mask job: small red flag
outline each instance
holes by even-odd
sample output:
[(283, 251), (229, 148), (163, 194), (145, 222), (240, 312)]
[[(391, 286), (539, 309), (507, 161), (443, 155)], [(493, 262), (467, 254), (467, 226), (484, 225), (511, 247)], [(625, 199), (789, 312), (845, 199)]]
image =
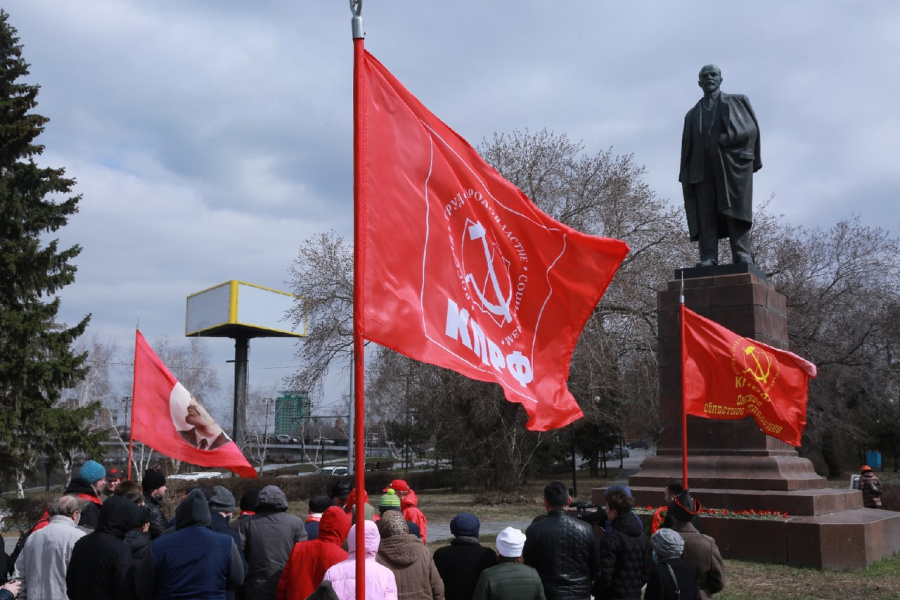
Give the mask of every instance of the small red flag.
[(751, 339), (742, 337), (722, 326), (693, 312), (682, 305), (682, 318), (683, 404), (686, 414), (717, 420), (738, 420), (752, 415), (764, 433), (795, 446), (800, 446), (802, 433), (806, 423), (806, 412), (809, 380), (816, 377), (816, 366), (793, 353), (773, 348)]
[(580, 333), (629, 249), (623, 241), (585, 235), (545, 215), (534, 203), (482, 159), (468, 143), (434, 115), (371, 55), (365, 52), (363, 78), (366, 102), (359, 120), (367, 130), (367, 142), (361, 150), (365, 164), (367, 195), (363, 327), (364, 337), (416, 359), (451, 369), (477, 380), (500, 383), (508, 400), (522, 404), (529, 415), (528, 429), (542, 431), (565, 426), (583, 415), (566, 386), (572, 354)]
[(172, 458), (200, 466), (228, 468), (241, 476), (254, 478), (258, 475), (237, 446), (215, 422), (199, 402), (180, 384), (147, 343), (141, 333), (137, 330), (135, 348), (132, 438), (143, 443)]

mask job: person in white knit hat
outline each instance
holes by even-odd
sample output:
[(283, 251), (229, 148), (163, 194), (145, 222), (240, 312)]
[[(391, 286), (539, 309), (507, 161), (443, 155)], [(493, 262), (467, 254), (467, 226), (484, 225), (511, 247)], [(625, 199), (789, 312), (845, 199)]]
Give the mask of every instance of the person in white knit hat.
[(498, 564), (483, 571), (479, 577), (472, 600), (544, 600), (545, 596), (540, 576), (535, 569), (524, 564), (522, 556), (526, 535), (519, 530), (508, 526), (497, 537), (496, 544), (498, 555)]

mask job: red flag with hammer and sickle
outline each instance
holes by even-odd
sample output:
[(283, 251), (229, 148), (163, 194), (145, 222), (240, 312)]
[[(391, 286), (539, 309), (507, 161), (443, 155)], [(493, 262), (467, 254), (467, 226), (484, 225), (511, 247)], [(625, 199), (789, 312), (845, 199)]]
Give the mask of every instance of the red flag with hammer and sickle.
[(752, 416), (764, 433), (795, 446), (800, 446), (802, 433), (806, 423), (806, 411), (809, 380), (816, 377), (816, 366), (791, 352), (776, 349), (751, 339), (742, 337), (722, 326), (699, 315), (682, 305), (682, 323), (683, 403), (686, 414), (712, 419), (736, 420)]
[(602, 296), (629, 249), (623, 241), (586, 235), (552, 219), (486, 162), (463, 139), (422, 105), (384, 66), (366, 52), (362, 67), (366, 101), (358, 120), (367, 132), (367, 146), (360, 149), (365, 164), (367, 194), (363, 337), (419, 360), (449, 368), (474, 379), (500, 383), (508, 400), (522, 404), (529, 415), (528, 429), (542, 431), (567, 425), (583, 414), (566, 386), (572, 354), (585, 323)]

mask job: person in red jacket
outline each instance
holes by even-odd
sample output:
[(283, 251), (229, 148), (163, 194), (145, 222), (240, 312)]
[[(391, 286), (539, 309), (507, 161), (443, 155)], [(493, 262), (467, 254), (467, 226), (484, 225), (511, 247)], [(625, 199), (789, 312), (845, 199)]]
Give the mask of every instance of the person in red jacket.
[(405, 480), (392, 480), (390, 485), (382, 491), (386, 492), (392, 488), (401, 500), (401, 510), (406, 520), (415, 524), (419, 529), (419, 535), (423, 542), (427, 544), (427, 519), (424, 514), (418, 507), (418, 497)]
[(326, 571), (332, 566), (348, 558), (348, 552), (341, 548), (348, 535), (351, 524), (350, 515), (337, 506), (333, 506), (325, 510), (319, 522), (319, 531), (316, 539), (296, 543), (293, 547), (276, 589), (276, 600), (304, 600), (312, 594), (323, 580)]
[(405, 519), (418, 525), (423, 543), (427, 543), (427, 520), (425, 515), (418, 507), (418, 500), (417, 496), (413, 490), (409, 489), (405, 496), (401, 498), (401, 508)]

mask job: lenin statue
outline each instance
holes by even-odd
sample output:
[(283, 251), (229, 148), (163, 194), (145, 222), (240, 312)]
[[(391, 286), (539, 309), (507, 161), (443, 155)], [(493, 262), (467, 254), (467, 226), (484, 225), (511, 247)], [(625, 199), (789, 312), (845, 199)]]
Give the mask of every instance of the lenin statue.
[(750, 231), (752, 224), (752, 175), (761, 168), (759, 132), (757, 120), (747, 97), (743, 95), (727, 94), (720, 91), (721, 71), (716, 65), (707, 65), (701, 69), (698, 83), (704, 93), (703, 98), (685, 115), (679, 180), (682, 184), (690, 239), (699, 243), (700, 268), (718, 265), (718, 239), (729, 237), (733, 263), (753, 264), (750, 251)]

